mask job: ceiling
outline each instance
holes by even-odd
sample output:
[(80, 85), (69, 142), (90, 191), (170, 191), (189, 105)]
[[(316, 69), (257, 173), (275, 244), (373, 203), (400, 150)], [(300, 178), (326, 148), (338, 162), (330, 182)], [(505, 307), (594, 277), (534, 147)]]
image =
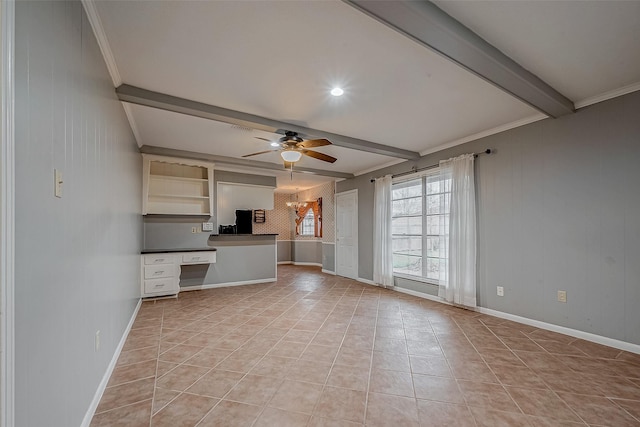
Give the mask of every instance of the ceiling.
[[(97, 14), (89, 14), (116, 86), (122, 83), (160, 93), (295, 125), (425, 154), (449, 146), (547, 117), (532, 107), (417, 42), (341, 1), (307, 1), (291, 2), (265, 1), (87, 1)], [(575, 103), (603, 99), (623, 87), (640, 89), (640, 50), (635, 46), (640, 37), (640, 2), (443, 1), (435, 4)], [(282, 135), (140, 105), (124, 103), (139, 145), (159, 147), (238, 159), (247, 154), (270, 149), (269, 144), (254, 137), (276, 140)], [(308, 168), (356, 175), (404, 160), (398, 157), (361, 151), (333, 145), (316, 149), (339, 159), (333, 165), (308, 157), (297, 163), (293, 170)], [(311, 187), (336, 178), (305, 174), (276, 171), (262, 172), (278, 176), (278, 188), (286, 191)], [(248, 158), (281, 166), (277, 152)], [(215, 164), (226, 169), (261, 173), (257, 167)], [(329, 94), (330, 88), (340, 85), (346, 93), (337, 99)]]

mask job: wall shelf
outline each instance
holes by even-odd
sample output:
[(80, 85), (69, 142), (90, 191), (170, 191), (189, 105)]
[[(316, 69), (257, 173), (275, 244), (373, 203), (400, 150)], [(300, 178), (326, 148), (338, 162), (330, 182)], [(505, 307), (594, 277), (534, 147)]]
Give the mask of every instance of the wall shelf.
[(149, 195), (149, 198), (173, 198), (192, 199), (209, 199), (209, 196), (203, 196), (172, 194), (152, 194), (154, 195)]
[(154, 214), (165, 215), (198, 216), (213, 216), (213, 164), (194, 160), (143, 154), (143, 215)]
[(166, 176), (160, 175), (150, 174), (150, 179), (155, 180), (164, 180), (177, 181), (198, 182), (208, 182), (208, 180), (203, 178), (193, 178), (174, 176)]

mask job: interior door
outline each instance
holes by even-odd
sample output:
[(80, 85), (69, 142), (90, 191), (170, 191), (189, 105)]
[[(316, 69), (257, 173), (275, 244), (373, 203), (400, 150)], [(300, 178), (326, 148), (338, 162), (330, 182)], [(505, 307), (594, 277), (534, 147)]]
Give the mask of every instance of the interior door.
[(335, 262), (336, 268), (336, 274), (342, 276), (354, 279), (358, 278), (358, 244), (357, 225), (358, 209), (357, 190), (350, 191), (336, 194), (336, 258)]

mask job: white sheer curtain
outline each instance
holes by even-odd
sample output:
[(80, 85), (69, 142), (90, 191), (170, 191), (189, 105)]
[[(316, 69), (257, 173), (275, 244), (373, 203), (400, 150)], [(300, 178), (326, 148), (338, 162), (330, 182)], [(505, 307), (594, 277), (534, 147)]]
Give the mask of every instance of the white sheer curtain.
[(446, 301), (470, 307), (476, 307), (476, 209), (474, 175), (474, 154), (467, 154), (439, 162), (442, 173), (451, 176), (451, 188), (449, 222), (449, 237), (447, 279), (440, 282), (439, 296), (443, 297)]
[(392, 181), (391, 174), (375, 179), (374, 210), (374, 233), (373, 238), (374, 248), (373, 259), (374, 263), (373, 282), (386, 288), (390, 288), (394, 287), (393, 274), (392, 247), (392, 232), (391, 228), (392, 218), (392, 199), (391, 195)]

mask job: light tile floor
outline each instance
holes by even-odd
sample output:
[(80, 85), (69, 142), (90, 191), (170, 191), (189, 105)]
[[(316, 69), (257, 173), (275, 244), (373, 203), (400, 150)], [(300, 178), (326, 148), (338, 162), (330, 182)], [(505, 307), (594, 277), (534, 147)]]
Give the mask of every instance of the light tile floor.
[(143, 303), (116, 367), (90, 426), (169, 426), (173, 427), (292, 426), (324, 427), (345, 426), (580, 426), (640, 426), (640, 356), (566, 336), (321, 273), (317, 267), (280, 266), (276, 283), (181, 293), (178, 299)]

